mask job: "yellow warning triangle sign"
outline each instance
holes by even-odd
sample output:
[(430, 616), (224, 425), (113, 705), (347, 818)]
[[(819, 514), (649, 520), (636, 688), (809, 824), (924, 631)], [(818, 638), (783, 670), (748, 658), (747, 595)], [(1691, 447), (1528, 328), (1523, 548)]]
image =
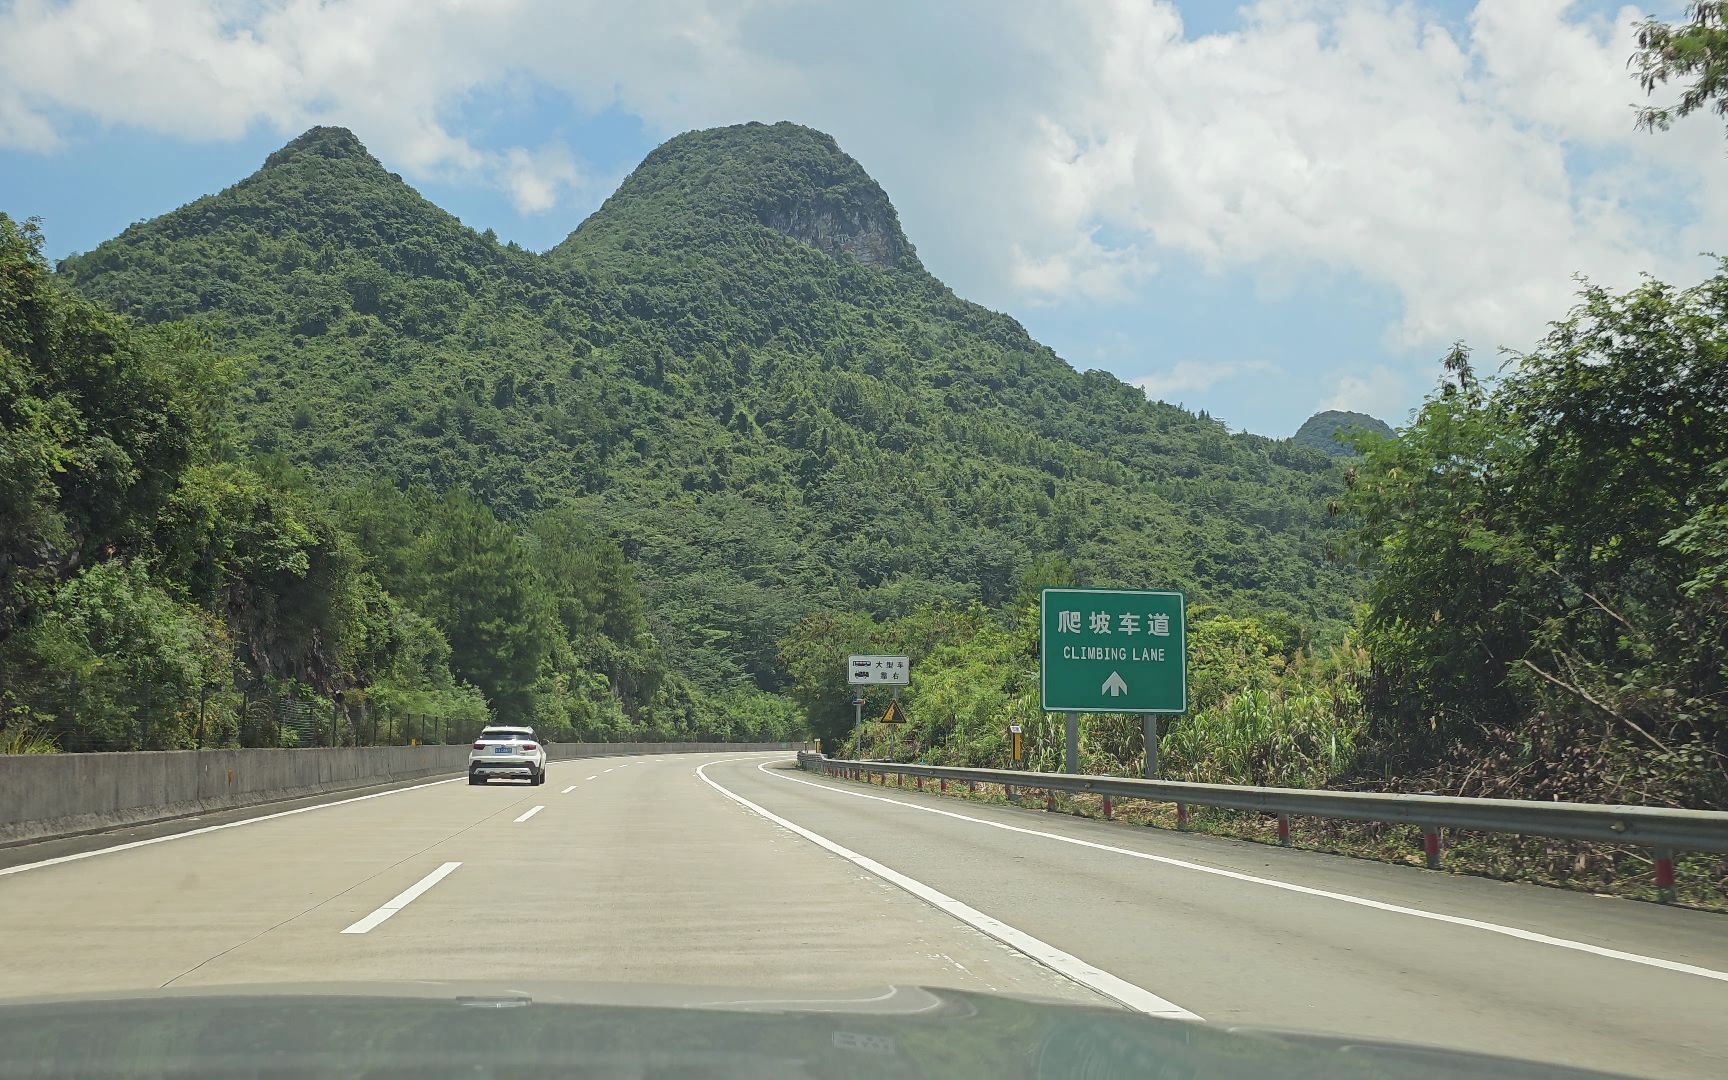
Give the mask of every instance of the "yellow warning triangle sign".
[(898, 724), (906, 722), (904, 713), (899, 704), (898, 700), (893, 700), (880, 722), (888, 724)]

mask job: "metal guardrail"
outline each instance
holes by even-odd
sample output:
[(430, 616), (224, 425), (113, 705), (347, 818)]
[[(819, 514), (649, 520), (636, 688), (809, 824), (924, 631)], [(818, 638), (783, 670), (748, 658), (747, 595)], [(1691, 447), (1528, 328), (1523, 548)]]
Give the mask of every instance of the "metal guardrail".
[(799, 753), (800, 767), (855, 779), (894, 776), (939, 780), (945, 791), (947, 782), (1000, 785), (1009, 791), (1028, 789), (1047, 793), (1057, 792), (1102, 795), (1104, 817), (1112, 816), (1114, 799), (1132, 799), (1176, 804), (1178, 829), (1186, 827), (1189, 805), (1265, 813), (1277, 816), (1280, 842), (1289, 845), (1289, 818), (1299, 816), (1417, 825), (1423, 829), (1427, 866), (1439, 868), (1440, 829), (1459, 829), (1607, 843), (1633, 844), (1651, 850), (1657, 884), (1664, 900), (1673, 899), (1673, 852), (1728, 853), (1728, 812), (1632, 806), (1222, 785), (1101, 776), (933, 766), (909, 763), (831, 759), (819, 754)]

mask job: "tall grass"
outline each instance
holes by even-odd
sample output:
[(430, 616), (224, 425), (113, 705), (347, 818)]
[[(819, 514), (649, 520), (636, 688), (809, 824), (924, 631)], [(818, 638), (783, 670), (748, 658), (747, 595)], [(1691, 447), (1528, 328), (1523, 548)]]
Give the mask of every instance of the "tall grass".
[(0, 755), (49, 754), (59, 753), (60, 749), (54, 738), (50, 735), (33, 730), (27, 724), (19, 723), (9, 727), (0, 728)]
[(1201, 782), (1321, 788), (1352, 770), (1366, 725), (1354, 693), (1337, 686), (1326, 689), (1247, 689), (1177, 722), (1161, 743), (1165, 774)]

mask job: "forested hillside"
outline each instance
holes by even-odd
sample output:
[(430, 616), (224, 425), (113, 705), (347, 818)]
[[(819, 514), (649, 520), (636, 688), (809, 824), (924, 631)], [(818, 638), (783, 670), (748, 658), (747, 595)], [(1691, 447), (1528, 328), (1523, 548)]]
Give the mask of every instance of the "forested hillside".
[(962, 301), (923, 270), (884, 192), (826, 136), (794, 125), (748, 125), (678, 136), (651, 154), (604, 206), (552, 252), (538, 256), (471, 230), (419, 197), (341, 129), (312, 129), (236, 186), (154, 220), (60, 266), (61, 277), (83, 295), (154, 324), (185, 319), (240, 363), (231, 410), (240, 455), (278, 455), (332, 485), (464, 492), (528, 536), (548, 510), (618, 545), (640, 578), (647, 634), (672, 670), (712, 693), (745, 683), (773, 691), (788, 685), (778, 641), (803, 615), (832, 609), (896, 618), (935, 601), (1000, 605), (1041, 572), (1103, 585), (1179, 587), (1223, 611), (1279, 611), (1320, 636), (1343, 628), (1361, 571), (1325, 553), (1335, 529), (1324, 507), (1343, 492), (1342, 473), (1325, 455), (1245, 434), (1158, 402), (1102, 372), (1077, 373), (1009, 318)]
[(1291, 441), (1297, 446), (1323, 452), (1333, 456), (1352, 456), (1356, 452), (1343, 438), (1353, 432), (1379, 437), (1389, 436), (1394, 432), (1385, 422), (1367, 414), (1347, 411), (1327, 410), (1313, 415), (1301, 425)]
[(619, 547), (568, 508), (551, 508), (509, 525), (460, 487), (333, 485), (316, 469), (245, 448), (231, 414), (240, 368), (202, 328), (182, 321), (146, 326), (73, 295), (49, 273), (36, 227), (0, 217), (0, 752), (467, 740), (487, 719), (532, 720), (548, 738), (785, 739), (805, 727), (787, 703), (746, 685), (708, 695), (671, 667), (646, 629), (638, 588)]

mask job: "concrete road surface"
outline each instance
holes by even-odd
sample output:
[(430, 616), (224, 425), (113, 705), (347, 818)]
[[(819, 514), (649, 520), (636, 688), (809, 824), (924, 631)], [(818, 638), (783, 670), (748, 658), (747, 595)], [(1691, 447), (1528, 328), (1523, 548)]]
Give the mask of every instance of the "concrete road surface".
[(546, 786), (444, 782), (209, 823), (0, 851), (0, 996), (234, 983), (497, 978), (760, 987), (765, 993), (876, 993), (886, 984), (923, 984), (1126, 1007), (1208, 1021), (1345, 1032), (1654, 1076), (1720, 1077), (1728, 1060), (1728, 921), (1724, 917), (1210, 838), (1069, 818), (813, 777), (795, 770), (787, 754), (610, 758), (553, 763)]

